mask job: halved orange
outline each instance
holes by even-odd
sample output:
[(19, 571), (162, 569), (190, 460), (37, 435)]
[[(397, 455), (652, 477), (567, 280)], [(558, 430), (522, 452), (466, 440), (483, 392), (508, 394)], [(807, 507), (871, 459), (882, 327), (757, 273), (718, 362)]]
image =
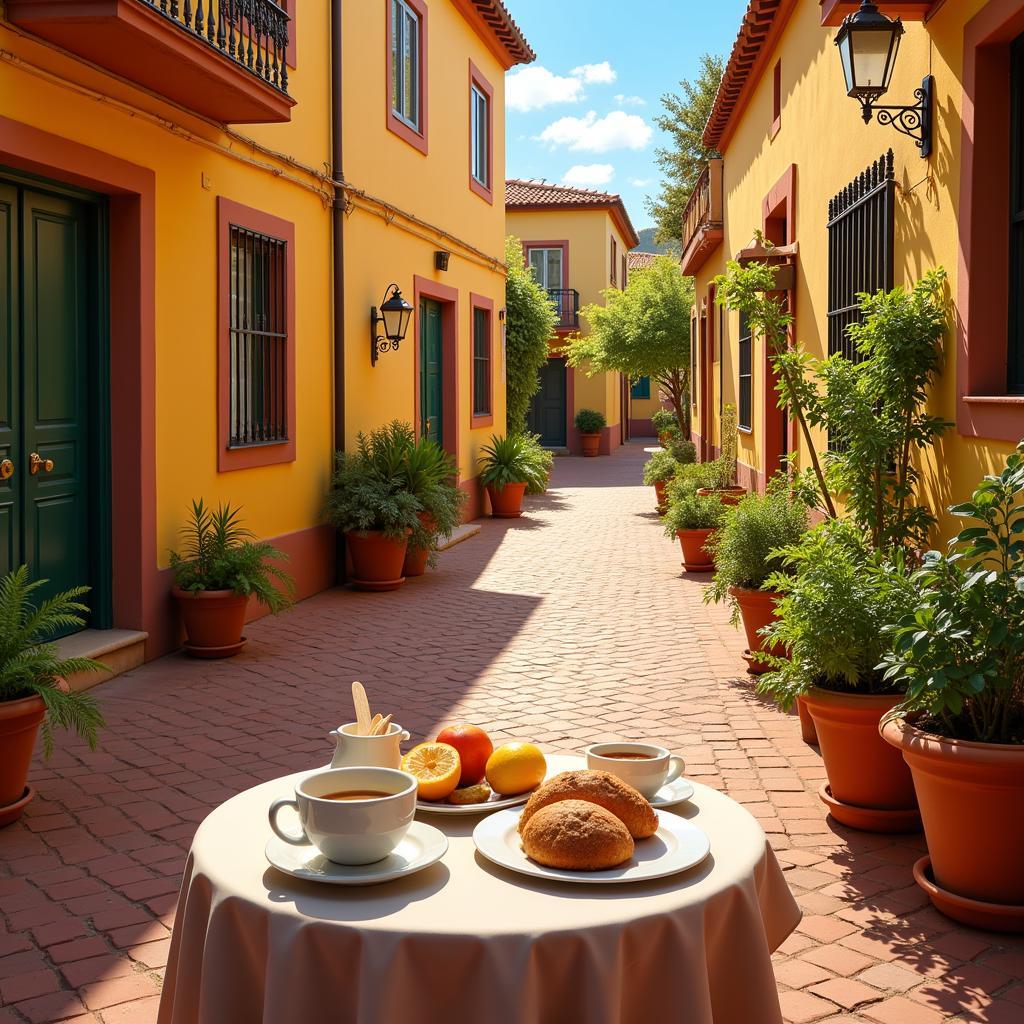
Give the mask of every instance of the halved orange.
[(461, 775), (461, 763), (458, 751), (450, 744), (434, 742), (424, 742), (411, 749), (402, 759), (401, 768), (416, 778), (418, 782), (418, 798), (429, 801), (439, 801), (449, 796), (457, 786)]

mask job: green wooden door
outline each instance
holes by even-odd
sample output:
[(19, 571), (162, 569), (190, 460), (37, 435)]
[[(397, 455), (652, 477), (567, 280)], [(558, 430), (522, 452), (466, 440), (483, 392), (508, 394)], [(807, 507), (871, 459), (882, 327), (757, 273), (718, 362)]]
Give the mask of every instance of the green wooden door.
[(527, 418), (528, 430), (540, 435), (540, 442), (544, 447), (561, 448), (567, 445), (567, 380), (566, 361), (562, 358), (549, 358), (539, 371), (539, 386), (532, 399)]
[(20, 317), (18, 297), (20, 292), (19, 197), (17, 188), (0, 181), (0, 468), (0, 532), (0, 574), (4, 574), (21, 564), (21, 500), (18, 477), (6, 475), (17, 460), (21, 451), (19, 405), (20, 392), (19, 383)]
[(429, 299), (422, 299), (420, 305), (420, 365), (421, 369), (420, 422), (420, 436), (433, 440), (439, 445), (443, 444), (442, 308), (440, 303)]

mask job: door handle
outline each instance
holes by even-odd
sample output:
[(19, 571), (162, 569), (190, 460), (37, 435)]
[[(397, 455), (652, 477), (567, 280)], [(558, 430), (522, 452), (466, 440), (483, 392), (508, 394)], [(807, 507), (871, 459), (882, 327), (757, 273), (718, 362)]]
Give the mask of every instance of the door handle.
[(54, 467), (54, 462), (50, 459), (44, 459), (36, 452), (32, 452), (29, 457), (30, 463), (29, 471), (31, 475), (36, 475), (40, 469), (47, 473), (52, 471)]
[(14, 474), (15, 470), (15, 466), (12, 460), (7, 457), (0, 462), (0, 480), (9, 480)]
[(426, 422), (426, 433), (429, 435), (432, 431), (432, 417), (427, 417)]

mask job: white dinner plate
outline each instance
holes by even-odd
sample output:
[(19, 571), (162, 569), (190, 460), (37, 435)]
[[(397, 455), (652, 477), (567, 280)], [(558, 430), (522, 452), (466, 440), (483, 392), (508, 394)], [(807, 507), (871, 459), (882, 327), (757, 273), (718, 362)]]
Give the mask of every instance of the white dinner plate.
[[(653, 807), (658, 808), (673, 806), (691, 798), (695, 790), (693, 784), (684, 777), (680, 777), (660, 788), (653, 798), (649, 800)], [(549, 768), (547, 778), (565, 771), (586, 770), (586, 757), (577, 755), (563, 755), (557, 754), (548, 756), (547, 760)]]
[(420, 871), (438, 861), (448, 849), (448, 841), (444, 834), (431, 825), (414, 820), (406, 835), (391, 854), (382, 860), (371, 864), (353, 866), (338, 864), (329, 860), (312, 845), (296, 846), (285, 843), (276, 836), (272, 836), (265, 849), (267, 860), (279, 870), (300, 879), (339, 885), (362, 886), (383, 883)]
[(525, 804), (534, 791), (532, 789), (524, 793), (512, 796), (503, 796), (492, 792), (487, 801), (475, 804), (450, 804), (443, 801), (436, 802), (417, 800), (416, 810), (444, 815), (468, 815), (488, 813)]
[(546, 879), (587, 884), (614, 884), (655, 879), (681, 872), (700, 863), (709, 854), (710, 844), (707, 835), (691, 822), (672, 814), (659, 814), (659, 827), (654, 836), (636, 841), (634, 854), (630, 861), (616, 868), (597, 871), (573, 871), (545, 867), (529, 859), (523, 851), (518, 831), (519, 810), (504, 810), (496, 813), (479, 822), (473, 831), (473, 839), (479, 852), (490, 861), (516, 872)]

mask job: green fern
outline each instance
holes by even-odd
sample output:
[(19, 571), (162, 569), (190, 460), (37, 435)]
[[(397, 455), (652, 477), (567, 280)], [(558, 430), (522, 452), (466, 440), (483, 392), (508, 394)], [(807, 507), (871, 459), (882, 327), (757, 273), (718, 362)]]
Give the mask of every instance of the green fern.
[(49, 639), (58, 632), (83, 627), (89, 608), (78, 600), (88, 591), (88, 587), (79, 587), (54, 595), (35, 604), (31, 598), (48, 580), (30, 581), (28, 567), (24, 565), (0, 578), (0, 703), (34, 696), (41, 697), (47, 709), (42, 728), (44, 755), (50, 757), (53, 747), (52, 728), (72, 729), (94, 749), (104, 721), (96, 699), (88, 693), (65, 691), (59, 684), (60, 679), (76, 673), (107, 669), (103, 664), (87, 658), (60, 658), (57, 646)]
[(493, 435), (488, 443), (481, 446), (481, 483), (485, 486), (493, 486), (499, 489), (511, 483), (526, 483), (530, 493), (541, 493), (546, 487), (550, 473), (551, 461), (550, 454), (541, 449), (535, 436), (528, 434), (509, 434), (505, 436)]

